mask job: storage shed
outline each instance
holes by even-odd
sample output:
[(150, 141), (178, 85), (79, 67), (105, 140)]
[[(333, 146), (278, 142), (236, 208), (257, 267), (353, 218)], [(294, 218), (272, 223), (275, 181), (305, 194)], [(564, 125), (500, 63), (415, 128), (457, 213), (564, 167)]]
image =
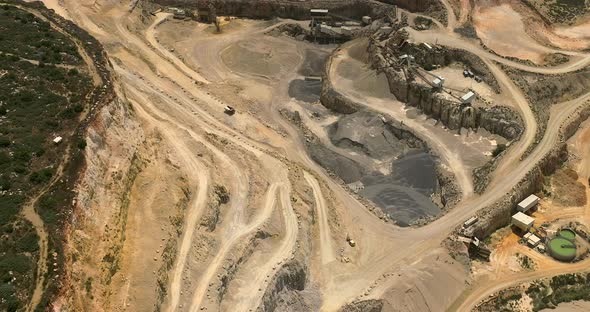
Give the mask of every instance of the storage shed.
[(512, 216), (512, 224), (517, 227), (524, 231), (528, 231), (533, 225), (535, 219), (521, 212), (518, 212)]
[(517, 205), (517, 210), (520, 212), (526, 212), (538, 204), (539, 200), (539, 198), (533, 194), (532, 194), (526, 198)]
[(537, 236), (533, 234), (531, 234), (527, 241), (527, 242), (529, 246), (534, 248), (535, 247), (540, 243), (541, 239)]

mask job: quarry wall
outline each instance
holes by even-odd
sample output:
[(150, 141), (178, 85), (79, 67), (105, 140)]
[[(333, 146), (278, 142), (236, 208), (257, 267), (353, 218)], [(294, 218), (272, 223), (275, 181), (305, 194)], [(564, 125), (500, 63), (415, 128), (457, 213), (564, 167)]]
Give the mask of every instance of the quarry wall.
[[(419, 109), (425, 114), (441, 122), (450, 129), (454, 130), (462, 128), (473, 129), (483, 128), (492, 133), (500, 135), (509, 140), (517, 140), (523, 131), (520, 118), (517, 113), (510, 108), (502, 106), (484, 107), (462, 106), (455, 100), (450, 100), (441, 96), (432, 90), (430, 86), (422, 85), (415, 82), (409, 82), (405, 79), (404, 74), (401, 70), (397, 70), (390, 66), (385, 53), (385, 49), (374, 40), (371, 40), (368, 47), (369, 61), (374, 68), (379, 68), (387, 76), (391, 93), (399, 100)], [(445, 55), (441, 53), (440, 60), (434, 59), (427, 62), (431, 64), (446, 64)]]
[[(315, 0), (302, 2), (298, 1), (272, 0), (217, 0), (215, 4), (217, 14), (258, 19), (269, 19), (277, 17), (297, 19), (310, 19), (310, 9), (315, 8), (325, 8), (336, 14), (359, 19), (364, 15), (375, 16), (381, 15), (391, 8), (389, 5), (384, 3), (356, 0)], [(209, 0), (149, 0), (156, 4), (164, 6), (194, 9), (202, 9), (207, 8)]]
[(574, 112), (562, 126), (560, 130), (558, 143), (538, 162), (516, 186), (512, 191), (508, 193), (495, 203), (483, 209), (479, 216), (479, 221), (473, 227), (472, 234), (481, 238), (486, 237), (498, 229), (510, 224), (512, 214), (516, 212), (515, 208), (518, 203), (532, 193), (540, 191), (543, 185), (544, 177), (553, 173), (567, 161), (568, 157), (567, 145), (565, 142), (574, 135), (580, 124), (590, 117), (590, 101), (584, 104), (575, 112)]

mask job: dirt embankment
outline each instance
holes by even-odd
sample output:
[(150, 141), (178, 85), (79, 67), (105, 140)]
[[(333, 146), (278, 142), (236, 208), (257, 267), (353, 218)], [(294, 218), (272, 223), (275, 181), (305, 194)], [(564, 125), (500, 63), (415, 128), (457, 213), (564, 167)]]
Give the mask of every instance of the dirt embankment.
[[(137, 155), (138, 147), (142, 141), (142, 131), (126, 103), (116, 100), (98, 112), (95, 120), (88, 128), (86, 155), (86, 167), (80, 179), (77, 191), (75, 217), (72, 224), (66, 258), (71, 269), (68, 275), (70, 286), (64, 295), (71, 301), (65, 304), (74, 308), (87, 306), (86, 297), (92, 294), (91, 288), (101, 289), (100, 284), (109, 284), (112, 277), (112, 269), (116, 267), (118, 262), (118, 255), (107, 250), (118, 247), (125, 236), (121, 229), (113, 225), (126, 223), (126, 204), (131, 185), (140, 167), (140, 160)], [(95, 267), (103, 269), (95, 271)], [(93, 239), (100, 236), (101, 240)], [(81, 289), (86, 285), (86, 289)]]

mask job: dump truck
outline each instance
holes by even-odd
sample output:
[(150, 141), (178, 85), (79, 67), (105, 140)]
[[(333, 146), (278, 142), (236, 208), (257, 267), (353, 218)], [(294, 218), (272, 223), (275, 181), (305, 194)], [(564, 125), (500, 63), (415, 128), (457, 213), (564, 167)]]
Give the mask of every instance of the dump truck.
[(235, 109), (233, 107), (229, 106), (225, 106), (224, 111), (224, 113), (231, 116), (235, 114)]

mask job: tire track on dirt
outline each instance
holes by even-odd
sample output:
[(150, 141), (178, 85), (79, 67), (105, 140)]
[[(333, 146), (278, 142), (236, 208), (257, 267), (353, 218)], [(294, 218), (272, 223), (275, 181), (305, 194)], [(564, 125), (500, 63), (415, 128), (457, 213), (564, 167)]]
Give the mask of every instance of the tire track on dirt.
[[(151, 100), (144, 96), (129, 83), (128, 88), (132, 94), (142, 101), (146, 106), (151, 106), (154, 115), (172, 125), (187, 133), (193, 140), (201, 143), (223, 162), (227, 164), (228, 172), (235, 175), (234, 184), (235, 195), (230, 206), (230, 211), (234, 212), (234, 217), (228, 226), (230, 231), (239, 227), (244, 220), (245, 216), (243, 211), (248, 193), (248, 180), (240, 168), (225, 154), (205, 139), (197, 134), (192, 130), (178, 123), (174, 123), (159, 110), (149, 103)], [(187, 231), (183, 236), (178, 260), (173, 271), (173, 278), (171, 284), (171, 299), (169, 309), (174, 310), (178, 305), (180, 294), (182, 271), (186, 264), (186, 260), (188, 252), (192, 244), (193, 236), (197, 221), (201, 218), (206, 203), (201, 203), (200, 209), (194, 208), (198, 213), (194, 212), (189, 214), (187, 218)], [(205, 184), (205, 190), (199, 189), (199, 195), (201, 191), (207, 192), (209, 187)], [(146, 84), (143, 84), (143, 90), (150, 90)], [(165, 97), (161, 97), (163, 101), (170, 100)], [(203, 171), (203, 168), (200, 169), (192, 172), (198, 172)], [(121, 73), (123, 69), (117, 66)], [(194, 157), (190, 153), (188, 157)], [(169, 125), (162, 125), (163, 128)], [(128, 74), (127, 78), (132, 78)], [(151, 91), (156, 92), (152, 88)]]
[(313, 191), (316, 209), (318, 214), (319, 221), (320, 243), (320, 249), (322, 264), (325, 265), (337, 259), (336, 258), (332, 244), (332, 239), (330, 233), (330, 228), (328, 220), (328, 214), (325, 201), (318, 181), (310, 174), (305, 171), (304, 176)]

